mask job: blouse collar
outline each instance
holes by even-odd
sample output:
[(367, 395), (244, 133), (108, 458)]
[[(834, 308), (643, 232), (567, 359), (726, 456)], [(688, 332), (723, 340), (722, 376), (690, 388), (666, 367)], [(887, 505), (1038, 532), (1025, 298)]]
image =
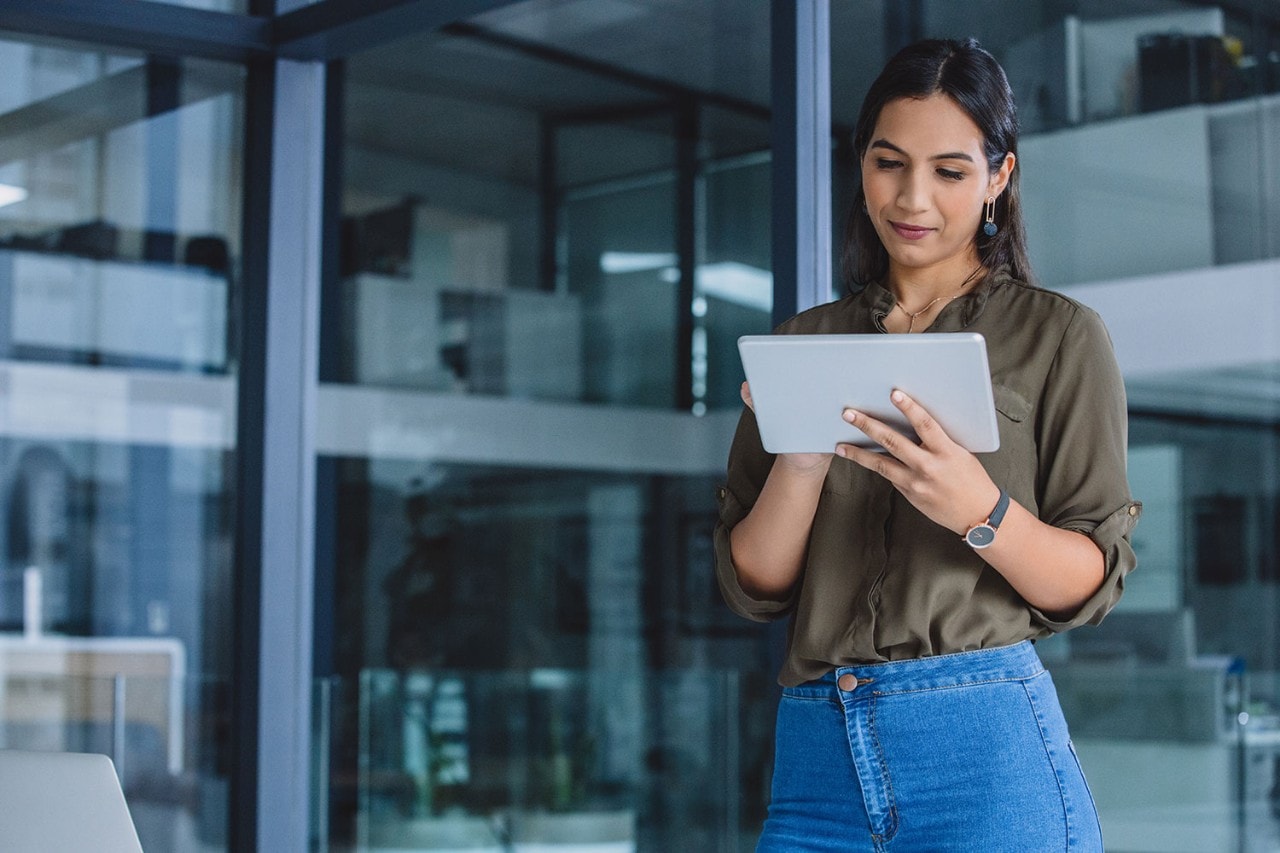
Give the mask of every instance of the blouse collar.
[[(983, 311), (993, 289), (1008, 281), (1011, 277), (1007, 266), (999, 266), (981, 279), (971, 291), (953, 300), (941, 310), (932, 324), (928, 327), (927, 332), (949, 332), (962, 331), (976, 321)], [(879, 331), (886, 332), (884, 321), (897, 305), (896, 298), (881, 282), (872, 281), (863, 289), (862, 296), (867, 302), (873, 322)]]

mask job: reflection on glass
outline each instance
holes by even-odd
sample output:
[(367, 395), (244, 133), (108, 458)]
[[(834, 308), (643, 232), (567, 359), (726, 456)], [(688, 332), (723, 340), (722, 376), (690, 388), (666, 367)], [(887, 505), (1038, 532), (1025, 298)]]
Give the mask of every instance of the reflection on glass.
[[(627, 849), (680, 849), (679, 838), (702, 837), (706, 849), (731, 849), (742, 830), (742, 791), (763, 773), (765, 746), (754, 738), (744, 755), (737, 715), (768, 701), (768, 692), (738, 684), (744, 668), (757, 688), (768, 684), (760, 636), (721, 610), (713, 580), (706, 572), (712, 516), (710, 476), (670, 478), (352, 459), (328, 461), (338, 470), (339, 515), (345, 520), (336, 553), (341, 569), (335, 594), (340, 635), (364, 646), (338, 655), (341, 680), (360, 687), (358, 712), (347, 695), (333, 734), (334, 756), (359, 756), (358, 807), (349, 831), (372, 847), (391, 838), (481, 837), (496, 845), (506, 833), (550, 831), (624, 833), (579, 840), (631, 842)], [(353, 796), (335, 789), (334, 837), (345, 834), (340, 806)], [(355, 773), (344, 758), (332, 769), (335, 779)], [(668, 671), (699, 656), (706, 664), (683, 672)], [(709, 637), (718, 637), (727, 651), (714, 655)], [(731, 646), (747, 657), (723, 657)]]
[[(731, 396), (708, 388), (721, 360), (729, 373), (737, 373), (737, 351), (707, 337), (709, 323), (734, 336), (767, 328), (769, 305), (767, 113), (752, 105), (726, 107), (708, 92), (709, 106), (667, 101), (681, 90), (681, 81), (638, 79), (621, 71), (586, 74), (571, 59), (531, 59), (505, 35), (469, 26), (448, 37), (420, 37), (357, 57), (349, 66), (347, 137), (348, 181), (343, 238), (344, 308), (340, 323), (349, 348), (346, 369), (332, 378), (379, 386), (708, 411), (708, 406), (737, 405), (736, 380)], [(406, 113), (422, 118), (411, 137), (390, 117)], [(392, 76), (412, 73), (413, 91), (391, 87)], [(745, 315), (718, 308), (724, 302), (753, 309)], [(679, 280), (685, 268), (696, 271), (690, 287)]]
[[(554, 670), (536, 671), (527, 678), (453, 675), (443, 671), (400, 673), (373, 669), (362, 674), (362, 739), (371, 762), (361, 789), (363, 834), (376, 835), (413, 828), (419, 834), (471, 828), (495, 845), (503, 830), (496, 809), (513, 808), (514, 800), (527, 800), (528, 811), (592, 814), (587, 789), (596, 769), (597, 745), (570, 693), (572, 673)], [(502, 714), (486, 713), (485, 707), (502, 708)]]
[(321, 465), (336, 490), (333, 578), (336, 688), (329, 778), (337, 780), (327, 804), (329, 839), (362, 847), (536, 849), (577, 843), (603, 850), (737, 850), (758, 819), (769, 745), (761, 726), (772, 680), (761, 634), (723, 611), (709, 568), (716, 485), (740, 407), (737, 336), (769, 330), (772, 304), (767, 5), (636, 2), (609, 9), (540, 0), (507, 6), (430, 36), (420, 35), (353, 57), (346, 64), (342, 313), (323, 320), (344, 342), (344, 363), (320, 390)]
[(225, 845), (226, 689), (230, 652), (231, 470), (235, 445), (235, 357), (229, 320), (238, 252), (242, 71), (211, 63), (116, 55), (42, 42), (0, 41), (0, 246), (0, 567), (0, 740), (9, 748), (100, 751), (114, 756), (145, 848), (162, 851)]
[(663, 735), (643, 732), (611, 710), (614, 690), (626, 680), (601, 670), (536, 669), (521, 674), (367, 671), (360, 678), (360, 744), (365, 759), (358, 784), (357, 849), (545, 849), (552, 845), (623, 852), (641, 849), (736, 849), (736, 802), (720, 789), (737, 781), (733, 673), (706, 671), (657, 673), (632, 686), (643, 703), (637, 714), (673, 701), (682, 707), (681, 730)]

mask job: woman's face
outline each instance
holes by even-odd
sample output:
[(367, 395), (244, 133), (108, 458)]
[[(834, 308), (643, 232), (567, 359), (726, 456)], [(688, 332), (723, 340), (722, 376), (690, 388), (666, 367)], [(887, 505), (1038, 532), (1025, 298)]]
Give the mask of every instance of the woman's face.
[(921, 99), (901, 98), (884, 105), (862, 161), (862, 181), (869, 217), (890, 258), (890, 272), (933, 269), (943, 276), (958, 273), (961, 278), (978, 264), (976, 237), (987, 196), (998, 196), (1006, 186), (1015, 161), (1010, 153), (996, 174), (990, 174), (983, 152), (983, 138), (980, 129), (949, 96), (937, 94)]

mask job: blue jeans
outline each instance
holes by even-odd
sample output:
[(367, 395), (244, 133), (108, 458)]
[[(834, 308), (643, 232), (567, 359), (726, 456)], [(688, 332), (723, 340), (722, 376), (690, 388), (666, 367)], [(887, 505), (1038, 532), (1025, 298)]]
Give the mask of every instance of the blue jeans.
[(770, 808), (757, 851), (970, 851), (1024, 853), (1051, 851), (1103, 851), (1097, 812), (1071, 744), (1052, 681), (1029, 641), (1012, 646), (904, 661), (839, 668), (822, 679), (785, 689), (778, 710), (775, 764)]

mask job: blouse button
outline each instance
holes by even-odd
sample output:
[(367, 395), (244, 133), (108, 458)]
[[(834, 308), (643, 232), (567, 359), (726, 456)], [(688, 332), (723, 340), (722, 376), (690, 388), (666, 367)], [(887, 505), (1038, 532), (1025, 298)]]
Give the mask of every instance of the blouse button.
[(858, 679), (854, 675), (846, 673), (842, 675), (838, 678), (837, 685), (841, 691), (848, 692), (855, 690), (858, 684)]
[(1128, 510), (1128, 514), (1131, 516), (1137, 516), (1139, 510), (1136, 505), (1131, 505)]

